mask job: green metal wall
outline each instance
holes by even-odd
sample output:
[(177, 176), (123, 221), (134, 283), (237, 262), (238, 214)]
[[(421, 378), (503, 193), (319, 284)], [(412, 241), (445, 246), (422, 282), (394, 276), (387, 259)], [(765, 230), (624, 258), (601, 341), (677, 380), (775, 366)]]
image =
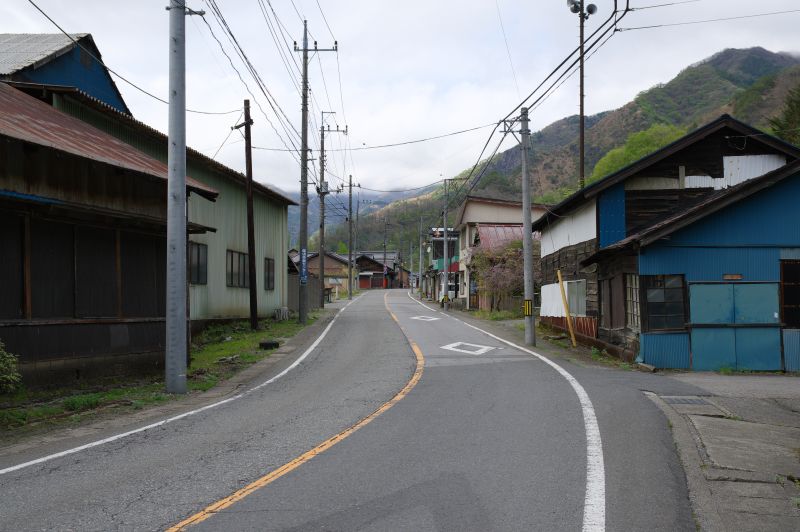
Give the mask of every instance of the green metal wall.
[[(246, 194), (244, 186), (214, 169), (208, 167), (203, 161), (189, 155), (187, 159), (187, 173), (193, 178), (217, 190), (220, 195), (214, 203), (192, 193), (189, 198), (189, 221), (214, 228), (217, 232), (190, 236), (190, 240), (208, 245), (208, 284), (190, 286), (190, 319), (245, 317), (249, 316), (249, 291), (245, 288), (226, 287), (225, 262), (227, 249), (247, 253)], [(256, 260), (259, 316), (270, 316), (275, 308), (288, 306), (287, 282), (288, 214), (286, 205), (267, 198), (256, 192), (254, 196), (254, 217), (256, 237)], [(162, 142), (104, 114), (67, 97), (55, 94), (53, 103), (55, 107), (110, 134), (156, 159), (167, 163), (167, 142)], [(264, 257), (275, 259), (275, 290), (264, 291)]]

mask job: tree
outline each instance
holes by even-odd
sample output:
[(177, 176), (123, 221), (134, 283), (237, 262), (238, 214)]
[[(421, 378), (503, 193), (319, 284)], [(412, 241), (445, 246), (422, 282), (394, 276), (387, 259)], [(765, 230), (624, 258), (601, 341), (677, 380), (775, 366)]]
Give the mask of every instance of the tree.
[(471, 264), (478, 276), (480, 288), (492, 296), (492, 310), (497, 310), (503, 297), (509, 295), (517, 294), (523, 291), (524, 287), (523, 274), (523, 267), (524, 261), (521, 240), (510, 242), (504, 246), (500, 246), (490, 249), (479, 247), (472, 253)]
[(602, 158), (596, 164), (592, 174), (587, 182), (591, 183), (621, 169), (680, 138), (685, 134), (685, 130), (672, 125), (658, 123), (652, 126), (646, 130), (634, 133), (628, 136), (626, 143), (622, 146), (611, 150)]
[(347, 246), (344, 242), (340, 241), (339, 241), (337, 246), (336, 253), (341, 254), (339, 255), (344, 255), (348, 254), (348, 250)]
[(785, 100), (785, 106), (781, 115), (771, 118), (769, 122), (774, 134), (780, 138), (795, 145), (800, 145), (800, 84), (793, 89), (789, 91)]

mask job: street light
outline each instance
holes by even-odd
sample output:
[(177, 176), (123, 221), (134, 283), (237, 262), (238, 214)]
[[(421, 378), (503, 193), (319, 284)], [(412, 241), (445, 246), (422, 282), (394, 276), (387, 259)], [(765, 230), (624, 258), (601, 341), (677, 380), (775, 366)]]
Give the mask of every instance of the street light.
[(593, 4), (589, 4), (584, 8), (584, 4), (583, 0), (567, 0), (567, 5), (571, 12), (579, 16), (580, 24), (580, 52), (579, 56), (580, 64), (580, 111), (579, 166), (579, 187), (582, 189), (585, 185), (585, 151), (584, 132), (585, 124), (584, 101), (584, 21), (597, 12), (597, 7)]

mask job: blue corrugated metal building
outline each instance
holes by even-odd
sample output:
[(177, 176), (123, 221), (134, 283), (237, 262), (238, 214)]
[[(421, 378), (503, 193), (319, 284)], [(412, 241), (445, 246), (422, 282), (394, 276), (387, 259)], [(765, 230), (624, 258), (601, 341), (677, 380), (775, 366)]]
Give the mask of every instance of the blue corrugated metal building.
[(635, 253), (641, 282), (640, 301), (641, 323), (639, 360), (663, 368), (689, 368), (702, 371), (728, 368), (733, 370), (800, 371), (800, 212), (797, 208), (797, 199), (800, 195), (800, 161), (795, 161), (769, 173), (716, 192), (694, 206), (607, 247), (591, 259), (599, 264), (620, 255)]

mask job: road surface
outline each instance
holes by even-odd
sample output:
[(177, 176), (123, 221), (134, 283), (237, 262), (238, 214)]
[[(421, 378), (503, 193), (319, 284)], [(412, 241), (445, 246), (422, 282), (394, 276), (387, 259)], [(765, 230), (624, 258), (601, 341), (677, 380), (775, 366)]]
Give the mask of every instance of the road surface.
[[(465, 322), (413, 300), (405, 290), (373, 291), (361, 296), (339, 313), (325, 335), (301, 360), (278, 379), (219, 406), (91, 448), (1, 474), (0, 522), (5, 530), (164, 530), (181, 523), (193, 530), (694, 530), (684, 477), (665, 418), (641, 390), (673, 395), (695, 395), (696, 388), (665, 377), (554, 360), (558, 367), (470, 326)], [(591, 437), (592, 415), (600, 433)]]

